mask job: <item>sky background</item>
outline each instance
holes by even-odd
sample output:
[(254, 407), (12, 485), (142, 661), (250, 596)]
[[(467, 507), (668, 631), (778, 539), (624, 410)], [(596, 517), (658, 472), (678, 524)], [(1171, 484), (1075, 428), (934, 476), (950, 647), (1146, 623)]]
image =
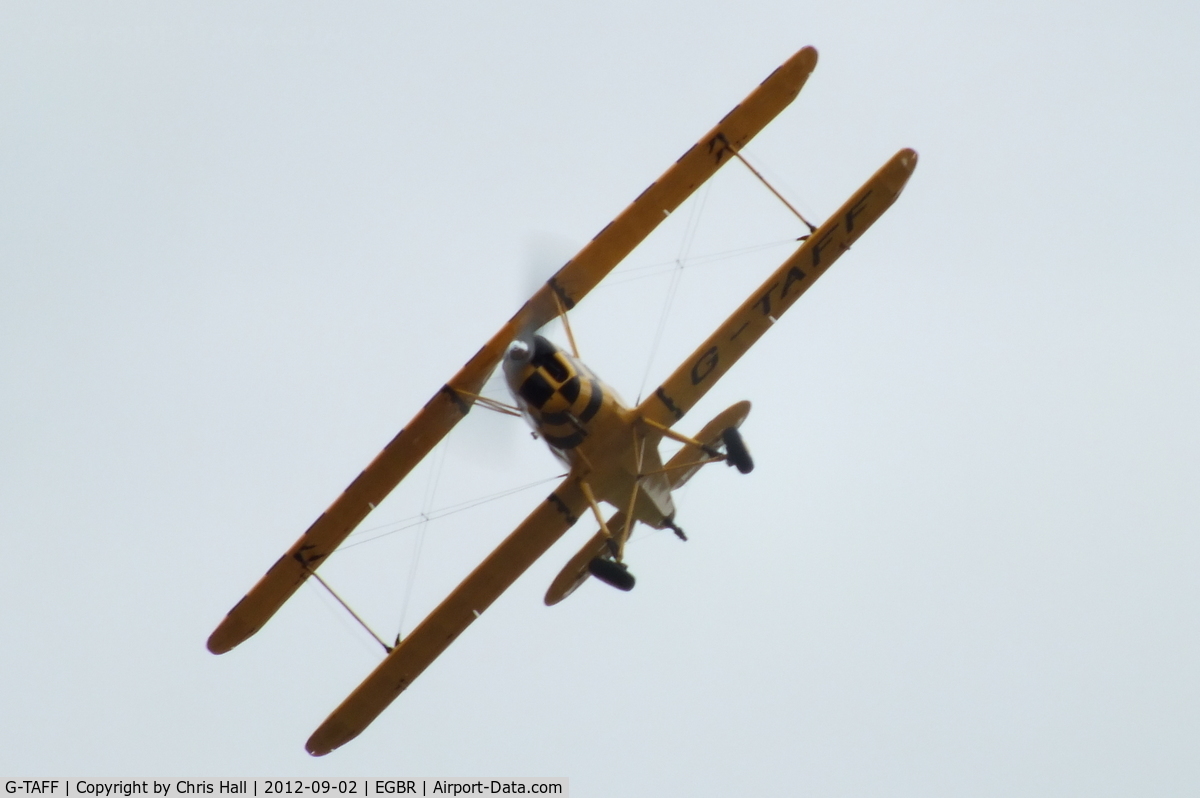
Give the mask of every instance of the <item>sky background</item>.
[[(1199, 269), (1200, 5), (1184, 3), (745, 2), (509, 3), (4, 3), (0, 9), (0, 768), (7, 776), (569, 776), (572, 796), (804, 794), (818, 796), (1192, 795), (1200, 778), (1200, 273)], [(307, 586), (254, 638), (220, 658), (206, 652), (205, 638), (236, 601), (530, 292), (789, 55), (812, 43), (821, 61), (801, 95), (746, 151), (801, 210), (820, 222), (900, 147), (916, 148), (921, 162), (900, 200), (679, 425), (686, 433), (740, 398), (755, 403), (743, 432), (758, 464), (751, 476), (712, 466), (676, 497), (690, 541), (641, 532), (627, 552), (639, 585), (628, 595), (591, 582), (554, 609), (541, 605), (545, 587), (595, 527), (581, 521), (358, 739), (322, 760), (304, 753), (305, 738), (378, 662), (381, 652), (316, 586)], [(737, 163), (721, 172), (573, 314), (583, 359), (630, 402), (659, 383), (788, 254), (797, 223)], [(474, 411), (321, 571), (384, 636), (410, 630), (547, 492), (562, 469), (519, 421)], [(541, 481), (523, 492), (420, 525), (405, 520)], [(673, 279), (677, 284), (658, 345), (652, 347)]]

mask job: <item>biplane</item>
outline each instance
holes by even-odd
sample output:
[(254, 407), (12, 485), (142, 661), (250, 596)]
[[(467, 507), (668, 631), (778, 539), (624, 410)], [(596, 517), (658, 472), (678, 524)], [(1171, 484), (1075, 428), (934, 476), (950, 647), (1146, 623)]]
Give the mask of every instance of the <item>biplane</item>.
[[(214, 655), (227, 652), (257, 632), (394, 488), (474, 406), (498, 405), (480, 395), (485, 383), (499, 366), (519, 410), (569, 471), (543, 502), (406, 637), (388, 648), (387, 656), (311, 735), (305, 747), (314, 757), (326, 754), (355, 738), (560, 537), (583, 517), (591, 514), (599, 529), (561, 571), (544, 597), (547, 606), (561, 601), (590, 577), (627, 591), (635, 582), (625, 560), (625, 548), (636, 523), (685, 535), (676, 524), (672, 493), (706, 464), (724, 461), (745, 474), (754, 464), (738, 429), (751, 408), (744, 400), (723, 411), (692, 436), (676, 431), (675, 426), (737, 361), (782, 315), (896, 200), (917, 164), (917, 154), (909, 148), (899, 151), (819, 227), (812, 226), (786, 261), (645, 400), (630, 408), (579, 359), (567, 318), (570, 311), (620, 262), (703, 183), (729, 161), (744, 160), (740, 150), (798, 95), (818, 61), (815, 49), (806, 47), (788, 59), (538, 289), (531, 299), (442, 387), (226, 616), (207, 641)], [(558, 318), (563, 321), (570, 351), (537, 333), (539, 329)], [(665, 464), (658, 450), (665, 438), (682, 445)]]

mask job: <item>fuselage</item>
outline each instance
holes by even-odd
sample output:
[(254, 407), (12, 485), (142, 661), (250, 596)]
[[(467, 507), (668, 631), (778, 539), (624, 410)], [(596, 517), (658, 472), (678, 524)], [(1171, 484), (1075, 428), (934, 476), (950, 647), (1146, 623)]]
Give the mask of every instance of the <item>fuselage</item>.
[(503, 363), (507, 384), (526, 418), (556, 456), (578, 473), (583, 475), (597, 498), (627, 511), (635, 483), (639, 484), (634, 519), (658, 528), (675, 513), (668, 482), (660, 471), (662, 466), (658, 450), (660, 435), (649, 435), (639, 426), (636, 412), (624, 404), (614, 390), (602, 382), (585, 364), (540, 335), (518, 341), (509, 348)]

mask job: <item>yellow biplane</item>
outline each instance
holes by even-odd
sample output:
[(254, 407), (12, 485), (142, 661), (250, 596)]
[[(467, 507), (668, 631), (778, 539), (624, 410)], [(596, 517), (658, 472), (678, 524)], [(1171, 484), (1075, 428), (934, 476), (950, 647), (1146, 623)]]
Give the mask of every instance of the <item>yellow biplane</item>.
[[(723, 411), (692, 437), (672, 429), (747, 350), (897, 198), (917, 164), (915, 151), (900, 150), (824, 223), (805, 236), (796, 250), (665, 382), (636, 407), (628, 407), (580, 361), (566, 317), (568, 312), (690, 195), (728, 161), (742, 158), (739, 151), (797, 96), (817, 62), (817, 51), (807, 46), (777, 69), (551, 278), (435, 395), (237, 604), (207, 640), (210, 652), (224, 654), (257, 632), (358, 525), (476, 404), (495, 407), (500, 403), (479, 396), (486, 381), (499, 365), (520, 411), (557, 456), (570, 467), (567, 476), (507, 538), (405, 638), (389, 649), (387, 656), (310, 737), (305, 748), (313, 755), (324, 755), (356, 737), (501, 594), (587, 512), (593, 515), (600, 529), (552, 582), (545, 604), (557, 604), (590, 576), (627, 591), (635, 583), (624, 562), (624, 547), (636, 522), (684, 535), (676, 525), (672, 493), (707, 463), (724, 461), (745, 473), (753, 464), (738, 429), (751, 407), (743, 401)], [(535, 333), (554, 319), (563, 319), (571, 353)], [(664, 464), (658, 448), (664, 437), (683, 446)], [(600, 503), (611, 505), (616, 511), (606, 519)]]

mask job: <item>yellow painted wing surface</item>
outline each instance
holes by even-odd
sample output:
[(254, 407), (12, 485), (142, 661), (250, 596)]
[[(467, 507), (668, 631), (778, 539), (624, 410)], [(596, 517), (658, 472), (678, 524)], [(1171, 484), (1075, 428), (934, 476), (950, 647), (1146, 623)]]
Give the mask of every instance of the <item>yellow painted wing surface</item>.
[(637, 409), (643, 416), (669, 426), (682, 418), (718, 380), (780, 317), (896, 200), (916, 166), (917, 154), (910, 148), (897, 153), (879, 170), (831, 217), (812, 234), (782, 266), (778, 269), (650, 396)]
[(743, 146), (796, 97), (817, 62), (816, 50), (805, 47), (774, 72), (565, 265), (506, 324), (417, 414), (229, 613), (207, 641), (209, 650), (217, 654), (228, 651), (258, 631), (307, 578), (453, 427), (464, 416), (510, 344), (523, 331), (542, 326), (557, 316), (557, 299), (568, 309), (580, 301), (666, 217), (732, 156), (730, 152)]
[(588, 505), (573, 473), (567, 477), (447, 598), (406, 637), (315, 731), (306, 744), (308, 752), (317, 756), (326, 754), (357, 736), (431, 663), (537, 559), (572, 526)]

